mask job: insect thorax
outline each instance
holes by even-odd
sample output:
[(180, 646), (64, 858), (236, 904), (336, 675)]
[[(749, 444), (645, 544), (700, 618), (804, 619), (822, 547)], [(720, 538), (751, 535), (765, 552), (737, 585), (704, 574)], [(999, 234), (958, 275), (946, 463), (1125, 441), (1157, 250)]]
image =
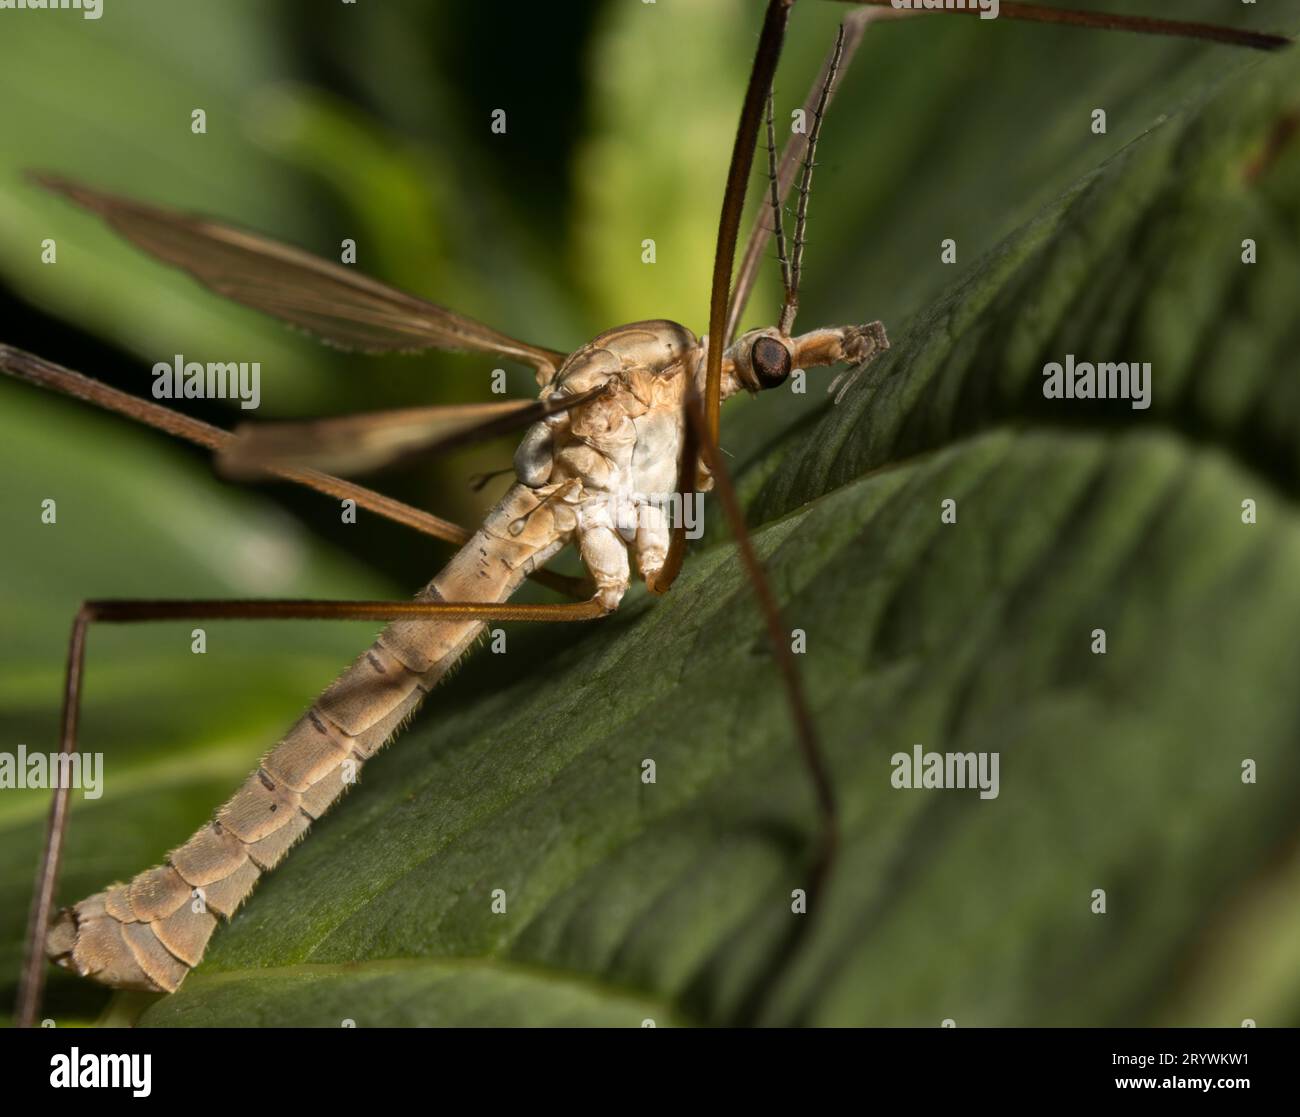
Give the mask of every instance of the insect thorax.
[(648, 320), (615, 327), (602, 333), (570, 355), (551, 382), (550, 390), (577, 394), (607, 382), (611, 377), (630, 373), (637, 370), (650, 375), (668, 374), (689, 353), (698, 347), (699, 341), (691, 330), (677, 323), (666, 320)]
[(515, 457), (516, 472), (523, 483), (536, 486), (575, 476), (589, 492), (625, 489), (640, 492), (672, 492), (681, 435), (681, 409), (687, 376), (694, 374), (700, 352), (699, 341), (690, 329), (663, 319), (628, 324), (606, 331), (573, 353), (542, 392), (543, 398), (580, 394), (606, 385), (607, 394), (534, 426), (525, 437)]

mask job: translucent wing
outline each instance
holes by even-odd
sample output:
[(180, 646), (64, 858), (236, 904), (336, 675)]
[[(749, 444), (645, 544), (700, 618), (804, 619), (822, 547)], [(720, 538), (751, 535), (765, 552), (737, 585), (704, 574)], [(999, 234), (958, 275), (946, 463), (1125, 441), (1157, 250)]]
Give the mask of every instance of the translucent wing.
[(427, 407), (378, 412), (320, 420), (261, 423), (238, 427), (234, 441), (220, 451), (217, 465), (227, 476), (246, 478), (264, 475), (269, 469), (312, 468), (346, 476), (377, 469), (415, 455), (428, 456), (525, 427), (552, 414), (563, 412), (595, 398), (607, 389), (602, 385), (579, 395), (557, 395), (543, 401), (519, 401)]
[(369, 352), (416, 351), (429, 348), (484, 352), (518, 360), (536, 367), (539, 380), (545, 384), (567, 355), (519, 341), (466, 316), (404, 292), (312, 254), (241, 229), (201, 217), (157, 207), (108, 194), (50, 175), (36, 174), (34, 180), (104, 218), (113, 229), (160, 260), (184, 270), (217, 293), (294, 325), (342, 348)]

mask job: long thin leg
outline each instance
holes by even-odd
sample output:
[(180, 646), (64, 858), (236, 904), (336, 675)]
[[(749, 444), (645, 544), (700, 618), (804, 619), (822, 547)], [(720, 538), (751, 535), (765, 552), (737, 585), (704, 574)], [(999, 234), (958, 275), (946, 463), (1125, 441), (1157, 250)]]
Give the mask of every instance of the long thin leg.
[(767, 93), (772, 85), (793, 0), (769, 0), (767, 10), (743, 103), (723, 197), (712, 282), (704, 408), (710, 437), (717, 442), (720, 420), (722, 358), (731, 280), (739, 228)]
[[(812, 787), (818, 818), (818, 832), (805, 890), (807, 901), (806, 915), (792, 923), (777, 953), (775, 968), (779, 973), (797, 954), (814, 924), (825, 885), (830, 876), (839, 846), (838, 808), (828, 764), (822, 750), (778, 602), (752, 543), (728, 468), (716, 442), (709, 437), (708, 422), (697, 394), (690, 390), (684, 405), (686, 418), (683, 464), (694, 470), (697, 454), (703, 457), (714, 479), (716, 491), (751, 585), (761, 609), (794, 724), (801, 757)], [(754, 1022), (758, 1017), (768, 984), (755, 985), (738, 1014), (741, 1021)], [(696, 481), (683, 473), (679, 478), (679, 492), (692, 492)], [(667, 587), (651, 586), (655, 592), (665, 592)]]
[[(793, 0), (769, 0), (742, 108), (724, 192), (712, 281), (704, 408), (706, 424), (713, 441), (717, 443), (720, 419), (722, 359), (732, 272), (745, 195), (765, 106), (767, 91), (771, 89)], [(674, 525), (664, 563), (652, 589), (657, 593), (666, 592), (681, 570), (686, 542), (684, 523)], [(695, 491), (699, 449), (688, 428), (680, 466), (678, 491), (683, 494)]]
[(828, 876), (838, 845), (837, 805), (828, 766), (805, 695), (801, 675), (790, 646), (788, 629), (783, 622), (780, 608), (760, 560), (755, 552), (725, 460), (716, 443), (710, 439), (705, 418), (697, 397), (693, 395), (686, 401), (689, 425), (694, 428), (702, 454), (714, 478), (717, 495), (738, 548), (740, 557), (762, 611), (794, 723), (801, 755), (813, 788), (821, 831), (808, 886), (809, 914), (814, 910), (813, 900)]
[[(19, 379), (84, 401), (218, 453), (230, 450), (237, 437), (231, 432), (122, 391), (14, 347), (0, 344), (0, 370)], [(358, 506), (421, 533), (461, 546), (472, 534), (463, 527), (359, 485), (313, 469), (279, 466), (268, 469), (276, 478), (304, 486), (338, 499), (352, 499)], [(592, 589), (586, 581), (539, 569), (529, 577), (570, 597), (586, 598)]]
[[(743, 104), (724, 196), (714, 270), (704, 404), (702, 408), (690, 382), (684, 404), (687, 420), (679, 480), (679, 493), (695, 491), (697, 463), (702, 452), (714, 477), (718, 494), (764, 615), (795, 722), (801, 750), (815, 790), (822, 829), (821, 848), (813, 874), (818, 886), (828, 870), (837, 842), (836, 812), (833, 791), (776, 600), (752, 546), (735, 491), (718, 446), (722, 344), (728, 310), (731, 274), (745, 193), (766, 101), (779, 59), (792, 0), (770, 0)], [(683, 525), (676, 525), (665, 562), (652, 590), (665, 593), (681, 568), (685, 541)], [(828, 74), (840, 65), (845, 38), (841, 34)]]
[[(291, 620), (314, 619), (389, 621), (401, 619), (479, 620), (572, 622), (598, 619), (609, 612), (597, 599), (580, 602), (555, 604), (278, 600), (106, 600), (85, 602), (76, 615), (70, 635), (63, 701), (60, 756), (71, 757), (76, 751), (87, 632), (92, 623), (134, 623), (165, 620)], [(39, 1012), (46, 973), (44, 947), (54, 901), (66, 833), (71, 789), (63, 780), (56, 789), (47, 822), (46, 838), (29, 915), (25, 957), (17, 1000), (15, 1022), (17, 1027), (33, 1027)]]
[[(1279, 50), (1291, 45), (1292, 40), (1285, 36), (1238, 29), (1206, 23), (1075, 10), (1009, 0), (1002, 0), (999, 6), (999, 19), (1045, 23), (1091, 29), (1134, 32), (1146, 34), (1187, 38), (1261, 50)], [(923, 13), (980, 16), (981, 12), (976, 6), (963, 9), (923, 9), (917, 4), (917, 10)], [(892, 0), (842, 0), (848, 3), (877, 7), (893, 7)]]
[[(1185, 22), (1042, 8), (1003, 2), (999, 14), (1014, 19), (1109, 30), (1122, 30), (1193, 38), (1270, 51), (1291, 45), (1291, 39), (1281, 36)], [(724, 338), (724, 347), (734, 339), (754, 287), (773, 230), (760, 215), (755, 220), (733, 287)], [(850, 13), (844, 18), (845, 39), (841, 70), (847, 70), (869, 22), (926, 15), (927, 9), (894, 9), (890, 0), (843, 0), (860, 5), (859, 10)], [(806, 134), (793, 134), (784, 146), (776, 179), (776, 195), (782, 205), (793, 186), (796, 170), (807, 143)], [(803, 104), (805, 116), (812, 116), (821, 89), (825, 87), (835, 50), (827, 56)]]

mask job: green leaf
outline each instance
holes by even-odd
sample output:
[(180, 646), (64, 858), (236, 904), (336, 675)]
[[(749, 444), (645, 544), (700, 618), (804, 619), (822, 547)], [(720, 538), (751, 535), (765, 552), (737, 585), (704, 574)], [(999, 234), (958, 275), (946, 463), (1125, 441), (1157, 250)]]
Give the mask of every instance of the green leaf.
[(608, 987), (585, 978), (501, 962), (458, 959), (445, 961), (419, 960), (286, 968), (269, 975), (260, 972), (252, 990), (247, 982), (251, 975), (237, 972), (214, 977), (191, 997), (162, 1001), (150, 1015), (150, 1024), (163, 1026), (210, 1025), (221, 1019), (231, 1003), (225, 986), (240, 986), (238, 1016), (225, 1018), (236, 1026), (319, 1026), (326, 1020), (339, 1026), (404, 1026), (561, 1027), (578, 1026), (639, 1027), (651, 1020), (657, 1027), (676, 1023), (671, 1007), (628, 990)]
[[(122, 5), (99, 20), (18, 15), (5, 20), (0, 95), (8, 109), (6, 142), (0, 153), (0, 272), (30, 302), (82, 324), (152, 363), (181, 350), (194, 359), (229, 360), (231, 352), (251, 353), (282, 382), (303, 377), (316, 346), (266, 319), (221, 300), (141, 254), (94, 219), (23, 179), (26, 170), (53, 171), (122, 193), (177, 207), (204, 210), (293, 239), (305, 230), (293, 203), (293, 186), (250, 136), (252, 94), (285, 65), (284, 53), (250, 0), (235, 0), (219, 9), (184, 10), (182, 5)], [(207, 134), (192, 133), (191, 112), (199, 108), (207, 113)], [(58, 264), (42, 264), (42, 240), (56, 241)], [(299, 379), (298, 402), (310, 397)]]
[[(375, 407), (430, 390), (430, 367), (454, 371), (433, 381), (432, 398), (465, 399), (467, 387), (480, 397), (496, 360), (401, 355), (373, 360), (359, 377), (356, 358), (335, 352), (263, 315), (220, 298), (177, 270), (157, 262), (79, 209), (27, 181), (27, 170), (51, 171), (130, 197), (247, 227), (336, 260), (344, 237), (356, 241), (360, 270), (549, 345), (578, 344), (566, 300), (532, 274), (537, 262), (513, 254), (485, 247), (501, 230), (503, 205), (470, 178), (462, 138), (448, 124), (431, 136), (404, 136), (387, 123), (294, 80), (309, 68), (296, 24), (290, 34), (259, 0), (235, 0), (207, 9), (160, 0), (118, 5), (103, 18), (8, 18), (0, 50), (0, 99), (8, 107), (6, 141), (0, 149), (0, 278), (33, 304), (141, 358), (140, 385), (150, 365), (180, 352), (193, 361), (257, 360), (265, 370), (265, 413), (301, 413), (327, 404)], [(349, 55), (359, 34), (370, 44), (372, 69), (393, 67), (390, 37), (371, 38), (400, 15), (332, 10), (313, 14)], [(404, 58), (406, 89), (417, 86), (424, 110), (443, 122), (464, 116), (452, 92), (430, 87), (428, 74)], [(419, 18), (436, 35), (447, 15), (408, 6), (405, 19)], [(532, 372), (513, 368), (516, 389), (533, 390)], [(44, 240), (57, 244), (57, 265), (42, 262)], [(206, 112), (207, 132), (193, 133), (191, 112)], [(474, 194), (473, 215), (455, 201)]]

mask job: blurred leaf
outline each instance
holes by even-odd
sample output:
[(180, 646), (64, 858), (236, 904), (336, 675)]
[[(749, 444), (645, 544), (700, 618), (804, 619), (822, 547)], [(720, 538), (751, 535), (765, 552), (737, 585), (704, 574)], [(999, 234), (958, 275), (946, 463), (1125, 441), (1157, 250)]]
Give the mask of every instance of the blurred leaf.
[[(1242, 940), (1279, 959), (1295, 932), (1288, 905), (1236, 904), (1244, 886), (1270, 892), (1267, 865), (1294, 842), (1300, 783), (1294, 680), (1300, 672), (1300, 519), (1295, 513), (1293, 318), (1279, 299), (1300, 281), (1300, 159), (1293, 145), (1251, 174), (1279, 124), (1298, 109), (1300, 65), (1289, 54), (1232, 74), (1209, 104), (1176, 117), (1113, 160), (982, 261), (917, 321), (849, 402), (789, 437), (749, 477), (758, 542), (789, 623), (809, 633), (804, 673), (840, 795), (844, 846), (823, 908), (791, 965), (782, 965), (793, 889), (803, 887), (814, 817), (759, 621), (729, 545), (703, 547), (666, 600), (634, 595), (615, 618), (577, 631), (512, 630), (510, 657), (477, 656), (240, 913), (180, 991), (144, 1012), (144, 1024), (337, 1023), (635, 1022), (644, 1013), (695, 1023), (958, 1024), (1300, 1024), (1300, 985), (1259, 1011), (1258, 980), (1237, 989), (1212, 977)], [(1035, 368), (1070, 351), (1153, 361), (1155, 405), (1149, 413), (1042, 401)], [(1001, 796), (901, 792), (890, 787), (891, 756), (920, 742), (931, 751), (1000, 753)], [(1261, 239), (1260, 266), (1240, 264), (1241, 226)], [(958, 501), (958, 526), (940, 524), (940, 501)], [(1108, 631), (1108, 655), (1090, 654), (1093, 629)], [(1259, 501), (1260, 523), (1242, 524), (1241, 501)], [(1108, 892), (1106, 916), (1089, 912), (1094, 888)], [(1259, 784), (1241, 782), (1245, 758), (1258, 763)], [(656, 760), (657, 783), (640, 782), (643, 759)], [(508, 896), (507, 915), (490, 911), (495, 888)]]
[[(590, 136), (579, 156), (577, 179), (582, 224), (575, 230), (576, 271), (597, 309), (599, 329), (621, 322), (663, 317), (682, 322), (704, 333), (718, 212), (738, 111), (751, 59), (755, 8), (741, 0), (727, 0), (703, 5), (667, 0), (654, 4), (609, 5), (591, 51), (592, 113)], [(655, 262), (643, 263), (644, 240), (655, 241)]]
[[(212, 295), (176, 272), (149, 260), (90, 216), (28, 183), (21, 177), (27, 169), (51, 170), (145, 200), (218, 214), (295, 240), (305, 231), (293, 185), (267, 155), (251, 141), (244, 112), (251, 93), (289, 64), (255, 0), (233, 0), (218, 7), (150, 3), (108, 6), (105, 19), (8, 17), (0, 47), (0, 95), (7, 107), (6, 142), (0, 149), (0, 274), (31, 301), (84, 326), (153, 363), (180, 351), (197, 360), (259, 359), (289, 398), (293, 381), (304, 399), (319, 346)], [(41, 240), (49, 237), (58, 244), (58, 264), (41, 263)], [(200, 107), (208, 114), (207, 135), (191, 133), (191, 112)]]
[[(0, 166), (0, 276), (33, 303), (141, 357), (138, 385), (148, 386), (148, 366), (181, 352), (190, 360), (257, 360), (263, 365), (265, 414), (304, 413), (326, 404), (379, 406), (399, 398), (459, 399), (482, 394), (494, 364), (458, 356), (373, 358), (342, 355), (259, 314), (231, 304), (132, 247), (94, 218), (24, 180), (26, 169), (52, 170), (125, 195), (249, 227), (333, 259), (344, 236), (357, 240), (362, 270), (551, 345), (579, 344), (568, 306), (536, 257), (520, 260), (515, 229), (500, 245), (484, 232), (501, 233), (502, 207), (484, 191), (473, 204), (489, 212), (471, 221), (449, 199), (470, 194), (455, 102), (437, 88), (420, 88), (419, 97), (446, 124), (435, 136), (404, 140), (360, 109), (342, 106), (298, 79), (309, 66), (261, 3), (237, 0), (207, 9), (161, 0), (139, 0), (110, 9), (103, 20), (11, 18), (0, 42), (0, 96), (10, 108)], [(376, 22), (347, 8), (324, 17), (343, 40)], [(530, 372), (511, 368), (515, 390), (535, 391)], [(207, 134), (192, 134), (190, 113), (200, 107), (207, 113)], [(41, 241), (57, 242), (58, 264), (41, 263)], [(430, 377), (430, 365), (449, 374)]]

